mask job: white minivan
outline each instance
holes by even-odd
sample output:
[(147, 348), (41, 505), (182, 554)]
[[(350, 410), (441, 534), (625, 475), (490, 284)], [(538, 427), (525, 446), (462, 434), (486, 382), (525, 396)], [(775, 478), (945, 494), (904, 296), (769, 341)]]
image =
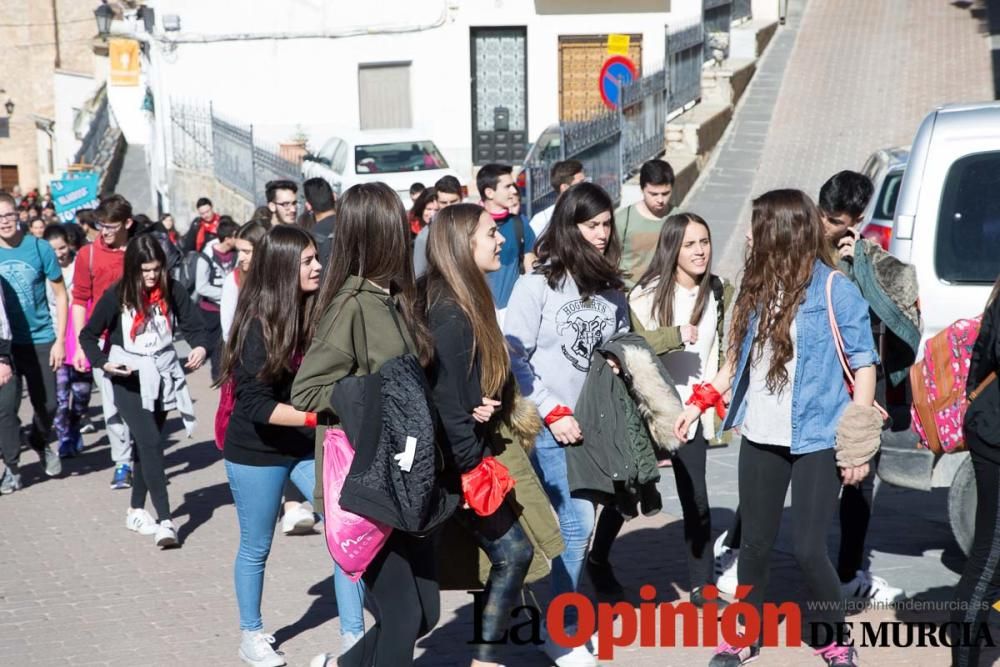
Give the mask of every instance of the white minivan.
[[(958, 319), (974, 317), (982, 313), (994, 282), (1000, 274), (1000, 103), (943, 106), (928, 115), (919, 127), (908, 158), (897, 203), (889, 251), (898, 258), (917, 267), (921, 312), (924, 322), (922, 343)], [(966, 452), (935, 456), (929, 449), (915, 447), (916, 436), (906, 431), (884, 436), (878, 472), (882, 480), (901, 487), (926, 491), (947, 486), (949, 523), (957, 543), (967, 554), (972, 544), (975, 526), (976, 486), (972, 463)]]
[(889, 251), (898, 258), (916, 266), (925, 341), (956, 320), (979, 315), (1000, 272), (1000, 103), (944, 106), (929, 114), (919, 128), (912, 145), (897, 204)]

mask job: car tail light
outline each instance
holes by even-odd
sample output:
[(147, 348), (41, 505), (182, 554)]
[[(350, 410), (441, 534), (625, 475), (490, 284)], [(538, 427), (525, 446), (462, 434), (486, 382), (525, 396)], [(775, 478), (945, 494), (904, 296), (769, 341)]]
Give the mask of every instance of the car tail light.
[(888, 252), (892, 234), (892, 228), (875, 224), (871, 224), (865, 228), (861, 235), (865, 238), (879, 245)]
[(468, 198), (468, 186), (466, 185), (462, 185), (461, 188), (461, 192), (463, 200), (463, 201)]

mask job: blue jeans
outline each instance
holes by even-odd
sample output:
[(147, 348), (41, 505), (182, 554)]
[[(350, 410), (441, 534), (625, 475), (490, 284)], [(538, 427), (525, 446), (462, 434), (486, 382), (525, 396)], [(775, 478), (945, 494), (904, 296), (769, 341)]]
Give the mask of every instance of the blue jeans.
[[(315, 482), (315, 463), (313, 457), (283, 466), (251, 466), (225, 461), (226, 472), (234, 499), (240, 528), (240, 542), (234, 569), (235, 588), (240, 618), (241, 630), (262, 630), (261, 609), (265, 565), (270, 549), (281, 504), (283, 488), (289, 478), (311, 504)], [(341, 634), (349, 633), (359, 635), (364, 634), (364, 619), (363, 614), (364, 590), (361, 582), (353, 583), (335, 564), (333, 579), (340, 621)]]
[[(547, 427), (543, 428), (536, 440), (531, 456), (532, 463), (556, 513), (565, 547), (563, 553), (553, 560), (551, 579), (553, 596), (577, 590), (581, 572), (595, 523), (595, 502), (586, 498), (573, 498), (570, 493), (565, 450), (553, 437)], [(575, 607), (569, 606), (565, 615), (565, 627), (569, 630), (576, 629), (577, 617)]]

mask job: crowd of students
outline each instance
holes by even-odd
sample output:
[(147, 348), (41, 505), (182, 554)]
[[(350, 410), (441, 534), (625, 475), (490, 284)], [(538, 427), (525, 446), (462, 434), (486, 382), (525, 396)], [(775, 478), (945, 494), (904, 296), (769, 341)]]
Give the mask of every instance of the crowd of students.
[[(704, 608), (709, 584), (733, 594), (736, 581), (751, 587), (747, 603), (761, 607), (786, 492), (791, 486), (795, 557), (825, 622), (843, 622), (846, 599), (895, 601), (903, 594), (863, 568), (875, 457), (884, 428), (886, 387), (914, 360), (919, 314), (892, 291), (912, 277), (912, 267), (887, 261), (880, 280), (864, 281), (851, 271), (855, 256), (876, 252), (854, 229), (872, 190), (865, 176), (841, 171), (821, 189), (819, 206), (798, 190), (774, 190), (754, 199), (740, 290), (714, 273), (710, 221), (672, 208), (673, 170), (661, 159), (642, 165), (639, 202), (616, 211), (611, 198), (571, 159), (551, 169), (555, 206), (526, 221), (510, 166), (486, 165), (477, 172), (478, 205), (467, 202), (456, 178), (411, 189), (412, 211), (382, 182), (354, 186), (335, 204), (329, 185), (317, 178), (303, 184), (307, 214), (297, 219), (297, 183), (269, 182), (266, 207), (241, 227), (202, 198), (187, 235), (179, 238), (170, 215), (139, 230), (129, 202), (114, 194), (78, 217), (78, 225), (49, 225), (37, 239), (20, 225), (15, 197), (0, 193), (0, 432), (5, 469), (0, 494), (21, 488), (19, 403), (24, 382), (34, 414), (22, 440), (43, 459), (48, 476), (60, 475), (60, 459), (80, 452), (92, 385), (97, 384), (115, 468), (112, 488), (132, 488), (125, 526), (165, 547), (179, 546), (165, 479), (162, 430), (168, 410), (177, 410), (189, 430), (196, 412), (184, 376), (209, 360), (213, 383), (222, 390), (215, 430), (240, 523), (234, 580), (241, 634), (238, 656), (252, 667), (284, 666), (261, 617), (264, 575), (276, 521), (286, 534), (310, 530), (329, 505), (324, 453), (329, 429), (343, 429), (357, 453), (347, 482), (333, 500), (341, 508), (386, 524), (388, 536), (360, 573), (335, 558), (333, 581), (340, 616), (341, 646), (312, 660), (312, 667), (411, 664), (416, 642), (438, 622), (441, 563), (457, 571), (458, 552), (482, 555), (486, 601), (480, 622), (484, 642), (470, 649), (472, 666), (499, 665), (512, 612), (525, 585), (550, 573), (551, 595), (579, 591), (585, 569), (599, 595), (621, 596), (610, 554), (626, 519), (663, 508), (655, 483), (670, 466), (682, 506), (690, 601)], [(713, 543), (707, 473), (711, 445), (729, 441), (739, 434), (739, 510), (731, 527)], [(382, 458), (398, 433), (387, 420), (396, 392), (407, 386), (425, 389), (409, 395), (406, 418), (432, 425), (388, 459)], [(596, 665), (594, 642), (570, 649), (545, 634), (541, 649), (559, 667)], [(737, 647), (723, 642), (709, 663), (714, 667), (742, 665), (760, 655), (759, 642)], [(858, 665), (852, 644), (815, 646), (818, 657), (832, 667)], [(826, 535), (839, 503), (842, 531), (838, 568), (827, 553)], [(402, 470), (422, 487), (412, 507), (400, 492)], [(995, 366), (999, 352), (982, 353), (977, 377)], [(444, 547), (445, 535), (475, 545), (470, 552)], [(173, 345), (179, 331), (192, 349), (183, 361)], [(571, 635), (579, 620), (571, 605), (562, 621)], [(377, 622), (365, 628), (366, 606)]]

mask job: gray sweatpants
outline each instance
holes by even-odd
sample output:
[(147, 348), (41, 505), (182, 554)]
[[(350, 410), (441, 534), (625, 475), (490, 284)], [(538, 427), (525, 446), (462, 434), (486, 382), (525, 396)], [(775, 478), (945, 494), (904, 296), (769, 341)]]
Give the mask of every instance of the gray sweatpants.
[(108, 417), (114, 404), (114, 396), (110, 393), (106, 395), (103, 391), (105, 374), (102, 368), (94, 366), (93, 371), (96, 386), (102, 390), (101, 401), (106, 433), (109, 441), (112, 460), (116, 466), (122, 464), (132, 465), (133, 456), (130, 432), (120, 412), (114, 411), (113, 416)]

